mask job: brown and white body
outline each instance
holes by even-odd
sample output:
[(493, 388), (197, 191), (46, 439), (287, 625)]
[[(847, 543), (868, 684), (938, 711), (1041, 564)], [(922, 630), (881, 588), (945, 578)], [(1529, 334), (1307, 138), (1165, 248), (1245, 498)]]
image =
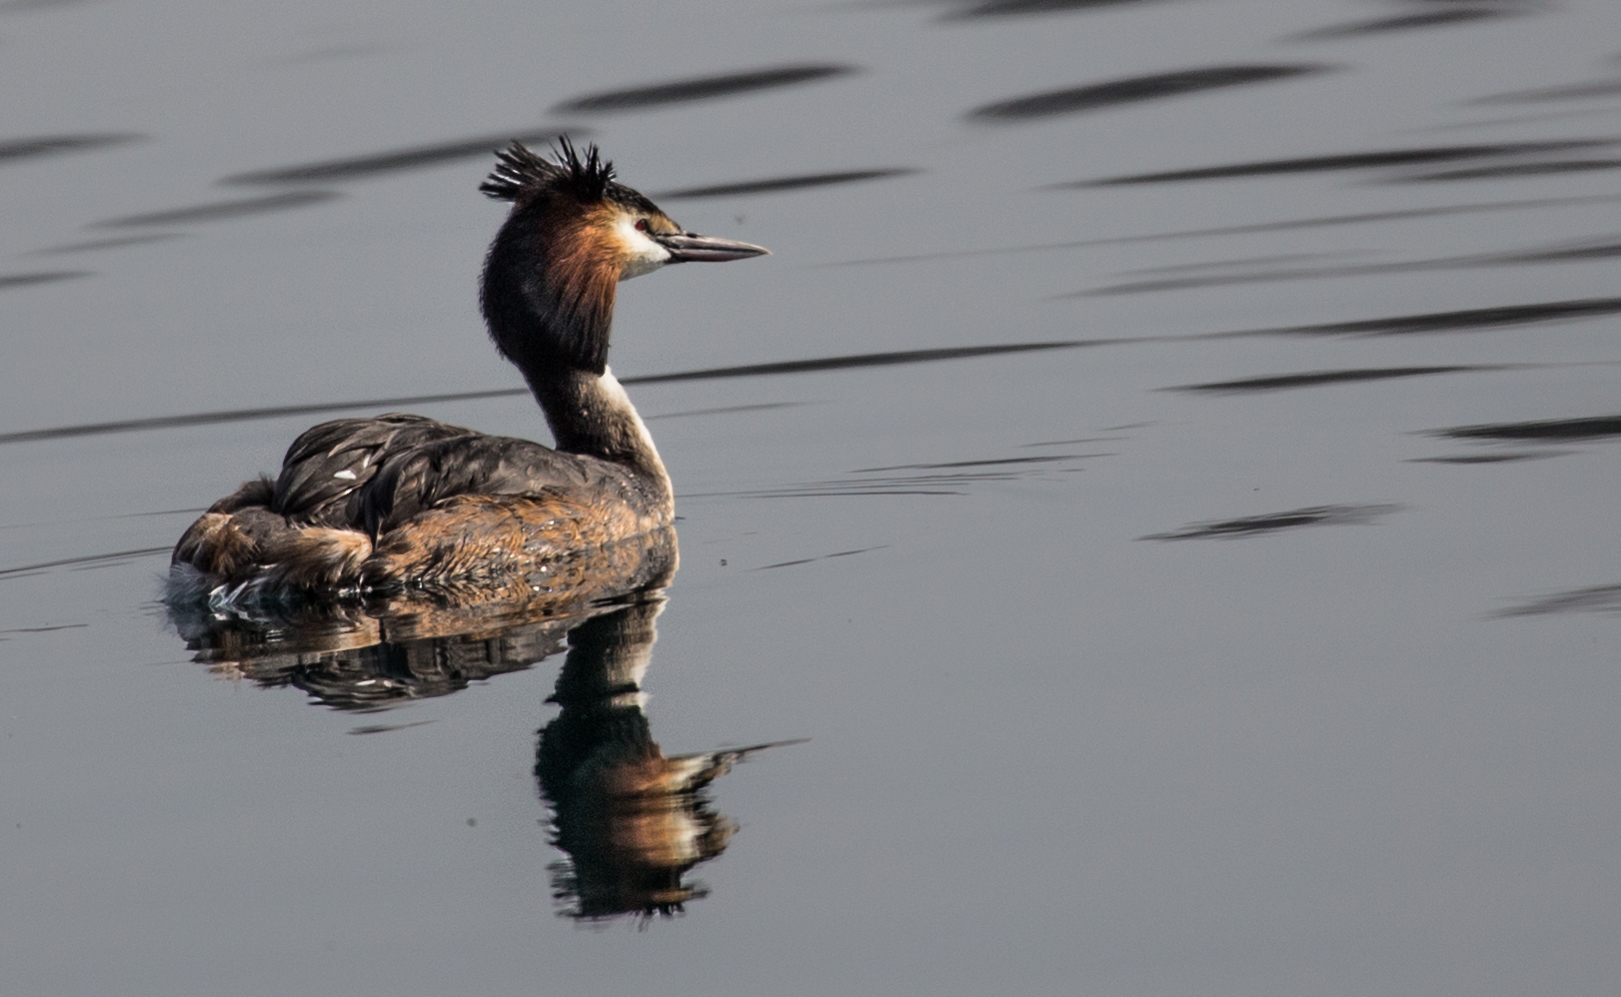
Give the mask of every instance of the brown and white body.
[(555, 164), (515, 143), (499, 155), (497, 168), (480, 190), (515, 204), (486, 257), (480, 301), (489, 330), (500, 352), (520, 369), (546, 416), (557, 448), (513, 438), (489, 436), (419, 416), (395, 414), (322, 423), (294, 440), (278, 476), (250, 481), (209, 509), (182, 536), (172, 557), (171, 600), (206, 596), (233, 603), (246, 597), (503, 583), (544, 563), (668, 526), (675, 517), (670, 479), (645, 426), (606, 363), (617, 283), (675, 262), (733, 260), (766, 253), (761, 247), (687, 233), (645, 197), (613, 181), (613, 169), (591, 147), (582, 158), (565, 139)]

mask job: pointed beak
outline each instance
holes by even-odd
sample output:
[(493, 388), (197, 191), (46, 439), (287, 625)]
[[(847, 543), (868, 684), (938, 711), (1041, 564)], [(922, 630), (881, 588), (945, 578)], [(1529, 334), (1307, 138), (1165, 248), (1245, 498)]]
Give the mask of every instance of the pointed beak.
[(667, 263), (692, 262), (718, 262), (742, 259), (762, 255), (769, 255), (769, 250), (757, 245), (687, 232), (678, 234), (658, 236), (658, 241), (672, 254)]

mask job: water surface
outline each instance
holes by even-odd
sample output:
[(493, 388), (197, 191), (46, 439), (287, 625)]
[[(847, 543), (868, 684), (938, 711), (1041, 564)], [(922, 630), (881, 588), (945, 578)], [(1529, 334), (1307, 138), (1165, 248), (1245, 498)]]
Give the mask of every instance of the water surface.
[[(0, 599), (1, 962), (16, 993), (207, 994), (529, 992), (1061, 994), (1603, 994), (1621, 972), (1621, 745), (1617, 745), (1621, 320), (1615, 249), (1621, 226), (1619, 7), (1600, 0), (1556, 4), (1238, 0), (667, 5), (629, 3), (226, 7), (28, 2), (0, 3), (0, 84), (13, 96), (1, 138)], [(689, 228), (767, 245), (774, 256), (727, 267), (670, 269), (622, 288), (612, 361), (653, 430), (678, 487), (680, 570), (582, 608), (518, 617), (347, 610), (313, 621), (170, 619), (158, 601), (168, 548), (198, 510), (278, 460), (296, 433), (329, 414), (407, 409), (491, 432), (547, 438), (537, 409), (480, 329), (474, 277), (502, 209), (476, 193), (498, 142), (566, 133), (594, 142)], [(586, 773), (668, 773), (658, 793), (627, 797)]]

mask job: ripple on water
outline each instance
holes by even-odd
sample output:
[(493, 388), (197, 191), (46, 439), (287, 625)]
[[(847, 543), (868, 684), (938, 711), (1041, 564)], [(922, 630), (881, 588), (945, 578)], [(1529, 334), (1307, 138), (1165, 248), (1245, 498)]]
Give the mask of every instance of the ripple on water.
[(735, 196), (781, 192), (861, 182), (871, 180), (918, 174), (924, 172), (918, 168), (900, 167), (777, 177), (663, 191), (652, 196), (658, 199), (690, 199), (725, 196)]
[(1573, 441), (1596, 440), (1621, 437), (1621, 414), (1564, 419), (1478, 424), (1453, 427), (1431, 431), (1431, 435), (1455, 439), (1519, 441), (1532, 440), (1564, 440)]
[(328, 202), (345, 196), (339, 192), (323, 190), (302, 190), (251, 198), (229, 200), (114, 218), (93, 223), (92, 227), (107, 228), (140, 227), (218, 221), (300, 208)]
[(1497, 611), (1491, 615), (1500, 618), (1507, 618), (1583, 612), (1612, 614), (1621, 613), (1621, 584), (1609, 584), (1568, 590), (1539, 598)]
[[(236, 174), (224, 178), (219, 182), (227, 184), (270, 184), (348, 181), (431, 167), (464, 159), (488, 157), (496, 150), (515, 140), (527, 143), (546, 143), (558, 138), (566, 131), (555, 128), (539, 130), (530, 128), (389, 150), (379, 152)], [(586, 129), (570, 128), (567, 133), (576, 138), (590, 133)]]
[(819, 81), (858, 72), (856, 67), (844, 64), (794, 64), (706, 76), (686, 78), (588, 94), (561, 102), (553, 106), (552, 111), (564, 113), (623, 111), (721, 98)]
[(1253, 393), (1340, 384), (1418, 377), (1454, 373), (1523, 369), (1522, 365), (1449, 365), (1384, 368), (1349, 369), (1260, 376), (1240, 379), (1175, 386), (1163, 390), (1208, 394), (1230, 394)]
[(1137, 539), (1168, 541), (1207, 539), (1235, 539), (1275, 533), (1284, 530), (1320, 526), (1355, 525), (1371, 525), (1379, 518), (1401, 510), (1403, 506), (1395, 504), (1364, 504), (1360, 505), (1322, 505), (1241, 518), (1197, 522), (1177, 530), (1146, 535)]
[(1575, 321), (1621, 314), (1621, 298), (1594, 298), (1425, 313), (1382, 318), (1208, 334), (1197, 338), (1219, 338), (1261, 336), (1385, 336), (1442, 333), (1479, 330), (1556, 321)]
[(0, 290), (19, 288), (52, 283), (92, 276), (92, 271), (44, 271), (39, 272), (8, 274), (0, 274)]
[(1077, 87), (1048, 91), (984, 105), (967, 113), (969, 120), (988, 122), (1021, 121), (1096, 110), (1145, 101), (1163, 99), (1207, 91), (1261, 83), (1326, 72), (1337, 67), (1320, 64), (1289, 64), (1285, 65), (1234, 65), (1207, 67), (1125, 78)]
[[(529, 394), (528, 388), (503, 388), (477, 391), (238, 409), (52, 427), (0, 434), (0, 445), (119, 433), (158, 430), (364, 409), (387, 409), (423, 404), (520, 396)], [(1129, 341), (1096, 339), (984, 345), (848, 355), (620, 378), (623, 385), (756, 377), (934, 362), (1001, 355), (1109, 345)]]
[(1440, 146), (1347, 153), (1254, 161), (1077, 181), (1055, 186), (1075, 188), (1194, 181), (1342, 171), (1517, 156), (1608, 147), (1619, 143), (1614, 139), (1569, 139), (1571, 140)]
[(145, 139), (144, 135), (133, 133), (92, 133), (88, 134), (43, 136), (0, 141), (0, 163), (73, 152), (86, 151), (131, 143)]
[(1284, 40), (1295, 41), (1315, 41), (1340, 39), (1460, 25), (1530, 13), (1526, 9), (1514, 7), (1467, 7), (1447, 10), (1437, 10), (1338, 24), (1293, 35)]
[(939, 20), (946, 21), (974, 20), (1086, 11), (1149, 2), (1151, 0), (982, 0), (961, 5), (956, 9), (940, 15)]

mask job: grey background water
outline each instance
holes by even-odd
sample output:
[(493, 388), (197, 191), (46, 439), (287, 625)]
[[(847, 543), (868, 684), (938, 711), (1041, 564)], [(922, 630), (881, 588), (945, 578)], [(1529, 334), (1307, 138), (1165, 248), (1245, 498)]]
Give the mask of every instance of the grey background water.
[[(1042, 2), (847, 4), (148, 4), (0, 3), (0, 310), (0, 786), (0, 957), (8, 992), (202, 994), (521, 992), (1068, 994), (1599, 994), (1621, 974), (1616, 632), (1621, 586), (1616, 514), (1621, 245), (1621, 8), (1605, 0)], [(623, 288), (612, 361), (621, 377), (946, 348), (1090, 344), (633, 385), (678, 485), (683, 558), (646, 685), (654, 734), (669, 752), (810, 736), (749, 761), (712, 790), (742, 829), (724, 855), (694, 871), (711, 891), (675, 919), (584, 928), (553, 910), (547, 816), (531, 773), (557, 659), (372, 718), (322, 707), (300, 692), (220, 679), (193, 660), (157, 605), (165, 551), (196, 510), (278, 457), (315, 413), (248, 419), (241, 411), (518, 389), (480, 330), (473, 277), (501, 210), (474, 192), (500, 139), (565, 130), (600, 141), (623, 175), (691, 228), (770, 245), (770, 259), (657, 274)], [(546, 438), (533, 402), (514, 392), (405, 407), (489, 431)]]

